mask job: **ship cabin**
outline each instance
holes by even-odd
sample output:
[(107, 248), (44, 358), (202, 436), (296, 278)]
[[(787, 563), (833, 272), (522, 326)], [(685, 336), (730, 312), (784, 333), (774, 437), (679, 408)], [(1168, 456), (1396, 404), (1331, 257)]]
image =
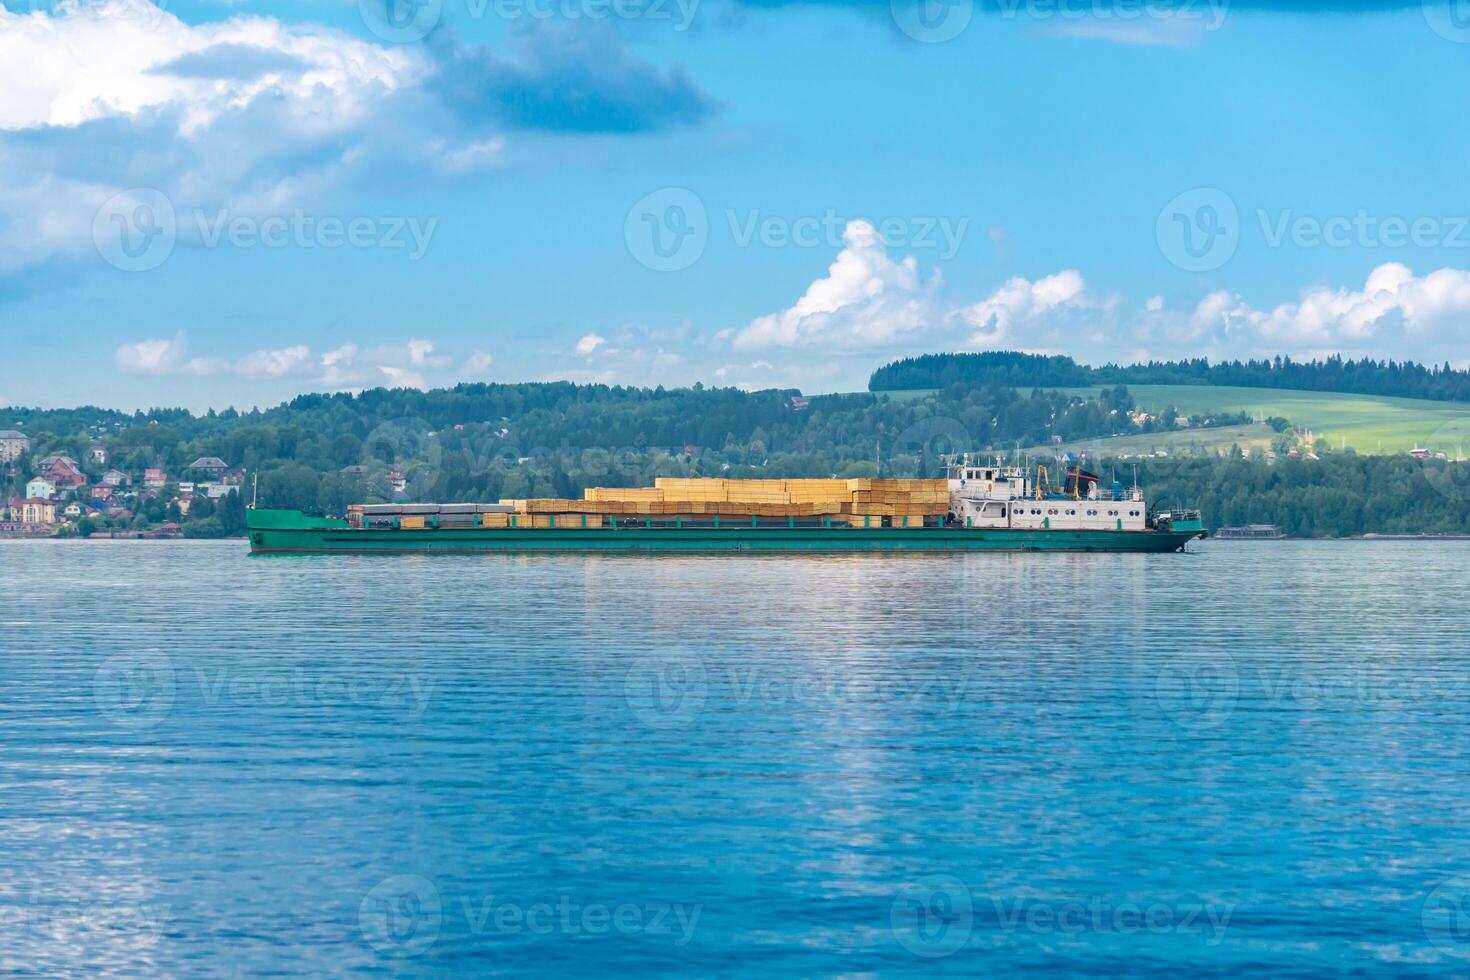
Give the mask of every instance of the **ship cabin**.
[(973, 528), (1016, 528), (1050, 530), (1095, 530), (1142, 531), (1148, 528), (1147, 505), (1138, 487), (1126, 488), (1117, 480), (1104, 489), (1098, 476), (1074, 467), (1057, 487), (1051, 484), (1045, 467), (1038, 467), (1034, 477), (1021, 467), (996, 464), (976, 464), (968, 456), (949, 468), (950, 523)]

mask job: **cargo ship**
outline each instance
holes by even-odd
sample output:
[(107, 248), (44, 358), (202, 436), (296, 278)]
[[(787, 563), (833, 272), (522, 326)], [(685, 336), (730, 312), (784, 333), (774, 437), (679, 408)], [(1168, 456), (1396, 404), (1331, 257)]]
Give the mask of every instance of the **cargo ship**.
[(250, 547), (253, 554), (294, 553), (663, 552), (1077, 551), (1086, 552), (1175, 552), (1205, 533), (1197, 510), (1150, 513), (1141, 489), (1114, 481), (1105, 489), (1097, 476), (1076, 468), (1053, 487), (1044, 466), (1034, 470), (963, 457), (950, 463), (946, 479), (760, 480), (660, 478), (652, 488), (591, 488), (583, 499), (531, 498), (487, 504), (353, 504), (345, 518), (315, 517), (296, 511), (252, 508), (246, 511)]

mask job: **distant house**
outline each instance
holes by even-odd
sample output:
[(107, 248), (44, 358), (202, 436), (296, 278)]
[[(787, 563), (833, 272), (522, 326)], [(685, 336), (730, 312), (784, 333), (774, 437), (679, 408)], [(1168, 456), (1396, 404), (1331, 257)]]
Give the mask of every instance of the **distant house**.
[(217, 457), (201, 457), (190, 464), (189, 469), (206, 474), (210, 478), (221, 478), (231, 468), (223, 460)]
[(150, 468), (145, 469), (143, 485), (149, 488), (162, 488), (167, 484), (168, 478), (164, 470), (157, 468)]
[(55, 504), (48, 500), (37, 498), (31, 498), (21, 501), (18, 508), (13, 508), (14, 515), (21, 523), (37, 525), (51, 525), (56, 523), (56, 511)]
[(357, 464), (342, 467), (339, 472), (342, 477), (361, 479), (365, 478), (368, 472), (368, 466)]
[(26, 498), (46, 499), (54, 497), (57, 491), (56, 484), (42, 477), (38, 477), (26, 483)]
[(180, 481), (177, 486), (178, 493), (181, 495), (192, 495), (195, 491), (195, 484), (192, 482)]
[(214, 500), (219, 499), (231, 493), (238, 493), (240, 489), (238, 485), (223, 483), (212, 483), (203, 486), (205, 494), (209, 499)]
[(1410, 456), (1419, 459), (1426, 459), (1430, 458), (1431, 452), (1426, 448), (1416, 447), (1410, 450)]
[(808, 403), (806, 399), (798, 395), (792, 395), (789, 400), (791, 407), (795, 410), (800, 411), (808, 408)]
[(242, 485), (245, 479), (246, 471), (242, 468), (237, 467), (229, 469), (224, 475), (223, 479), (226, 484), (230, 484), (236, 486)]
[(105, 465), (107, 460), (107, 453), (103, 444), (99, 441), (92, 441), (89, 447), (89, 458), (98, 465)]
[(125, 472), (115, 469), (109, 469), (103, 475), (101, 479), (101, 483), (109, 487), (126, 486), (131, 484), (131, 477)]
[(406, 492), (407, 484), (406, 478), (402, 472), (396, 469), (391, 471), (387, 474), (387, 480), (392, 490), (396, 494), (401, 494)]
[(114, 490), (113, 486), (104, 483), (93, 487), (90, 495), (92, 500), (97, 501), (103, 501), (114, 495)]
[(79, 519), (83, 514), (83, 507), (77, 501), (72, 501), (64, 508), (62, 512), (65, 517), (72, 520)]
[(30, 451), (30, 439), (24, 434), (15, 430), (2, 430), (0, 434), (0, 462), (11, 462)]

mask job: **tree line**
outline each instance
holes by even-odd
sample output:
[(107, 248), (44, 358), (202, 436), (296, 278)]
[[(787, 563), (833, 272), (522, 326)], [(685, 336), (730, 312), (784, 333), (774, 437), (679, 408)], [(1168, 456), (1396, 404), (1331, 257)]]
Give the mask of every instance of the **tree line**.
[(1236, 386), (1365, 394), (1440, 400), (1470, 401), (1470, 371), (1453, 369), (1448, 363), (1430, 367), (1411, 361), (1362, 359), (1349, 360), (1337, 355), (1300, 362), (1283, 355), (1268, 359), (1211, 363), (1205, 358), (1095, 367), (1080, 364), (1067, 356), (1046, 356), (1004, 351), (972, 353), (937, 353), (899, 360), (878, 368), (869, 379), (870, 391), (906, 391), (938, 388), (954, 384), (1000, 383), (1015, 386), (1074, 387), (1127, 384)]

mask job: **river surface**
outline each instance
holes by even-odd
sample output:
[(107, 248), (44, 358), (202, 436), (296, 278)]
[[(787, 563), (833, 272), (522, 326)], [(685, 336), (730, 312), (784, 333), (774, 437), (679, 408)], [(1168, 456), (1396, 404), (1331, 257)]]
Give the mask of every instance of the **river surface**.
[(0, 969), (49, 975), (486, 974), (572, 976), (835, 975), (1470, 975), (1470, 542), (1201, 543), (1185, 555), (245, 557), (243, 542), (3, 542), (0, 547)]

